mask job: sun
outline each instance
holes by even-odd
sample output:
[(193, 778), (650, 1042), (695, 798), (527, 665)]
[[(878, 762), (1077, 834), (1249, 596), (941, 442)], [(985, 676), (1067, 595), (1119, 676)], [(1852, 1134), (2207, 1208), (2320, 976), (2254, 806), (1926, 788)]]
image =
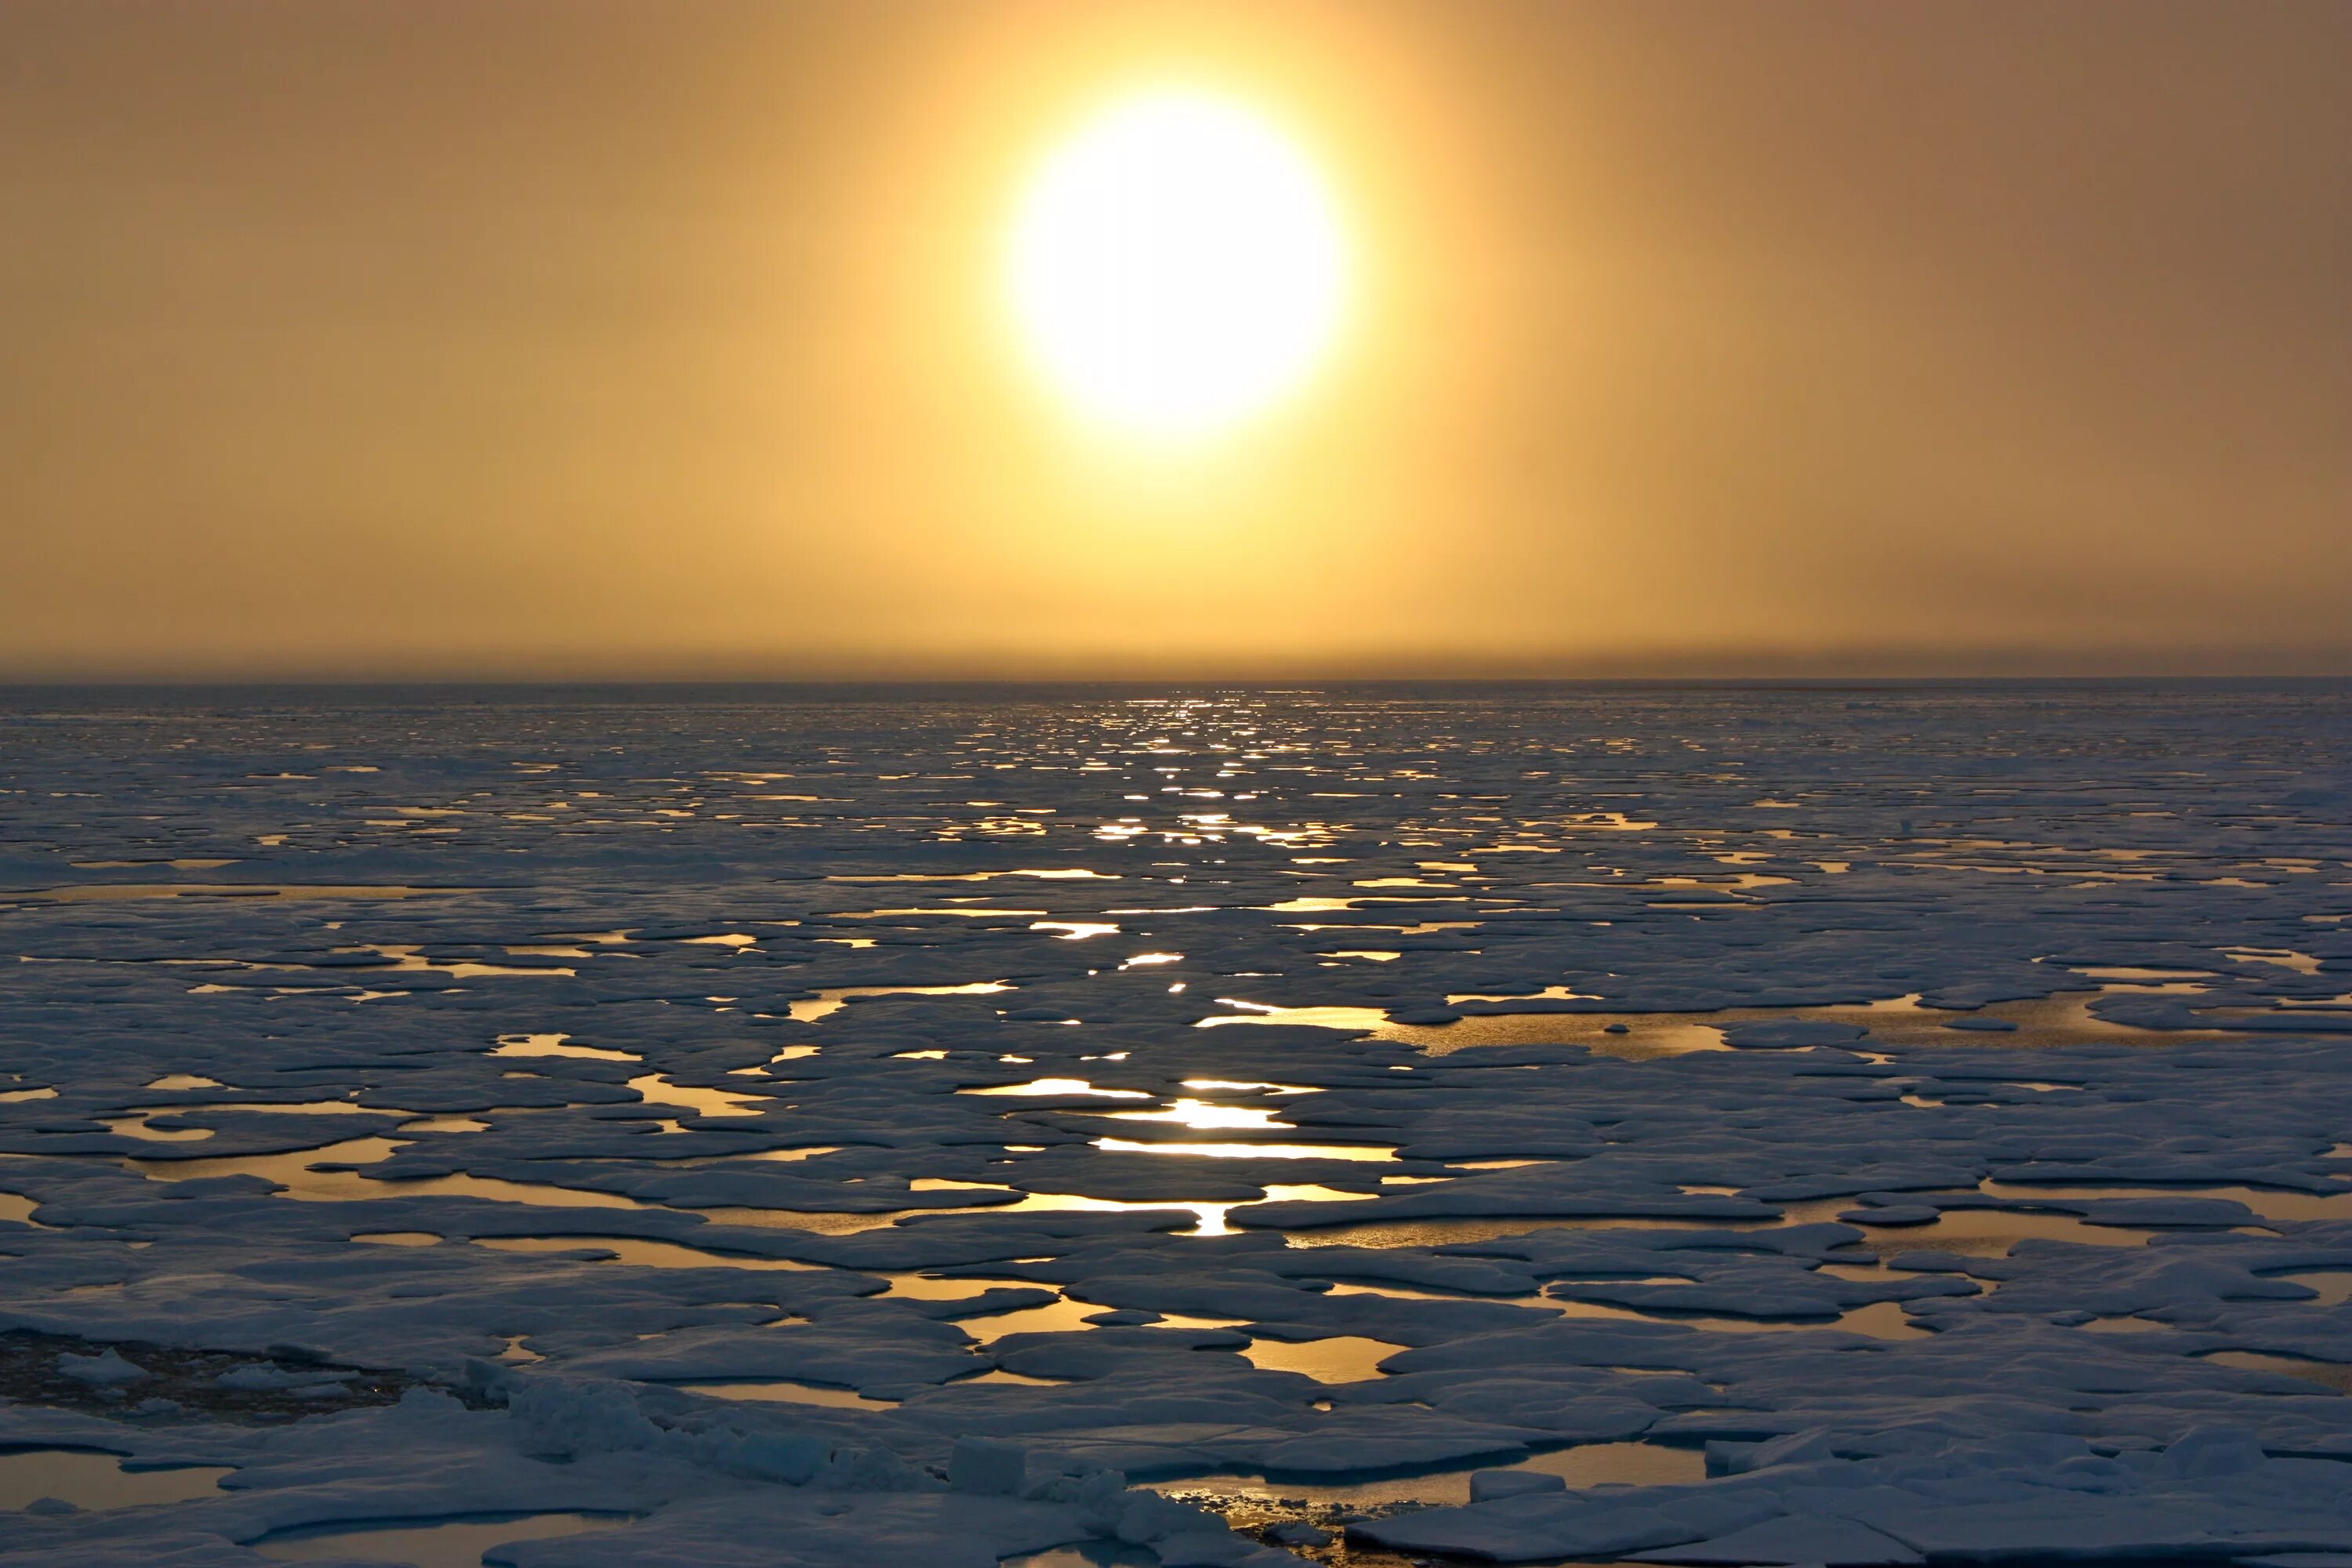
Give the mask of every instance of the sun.
[(1088, 420), (1130, 435), (1158, 438), (1212, 435), (1271, 408), (1298, 391), (1326, 355), (1345, 312), (1349, 268), (1344, 228), (1328, 184), (1302, 149), (1267, 119), (1238, 102), (1201, 90), (1160, 89), (1126, 96), (1097, 114), (1047, 156), (1026, 186), (1011, 230), (1005, 273), (1011, 305), (1033, 359), (1049, 382)]

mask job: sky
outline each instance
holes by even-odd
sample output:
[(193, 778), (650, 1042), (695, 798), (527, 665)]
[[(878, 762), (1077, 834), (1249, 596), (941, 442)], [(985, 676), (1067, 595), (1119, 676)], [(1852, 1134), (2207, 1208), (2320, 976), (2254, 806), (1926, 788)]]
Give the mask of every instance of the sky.
[[(2352, 7), (2335, 0), (6, 0), (0, 42), (0, 679), (1345, 677), (2352, 671)], [(1005, 286), (1008, 237), (1039, 169), (1104, 107), (1169, 88), (1215, 94), (1277, 128), (1328, 195), (1349, 265), (1345, 310), (1305, 381), (1275, 405), (1206, 436), (1144, 442), (1105, 428), (1043, 375)]]

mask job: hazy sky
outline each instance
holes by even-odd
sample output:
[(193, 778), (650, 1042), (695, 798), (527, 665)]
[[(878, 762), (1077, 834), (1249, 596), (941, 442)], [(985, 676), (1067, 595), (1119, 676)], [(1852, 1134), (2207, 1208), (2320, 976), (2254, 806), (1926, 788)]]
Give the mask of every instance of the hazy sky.
[[(23, 676), (1602, 673), (2352, 668), (2352, 6), (2340, 0), (1958, 0), (1937, 3), (1182, 0), (5, 0), (0, 25), (0, 674)], [(1295, 402), (1218, 441), (1143, 455), (1081, 424), (1032, 375), (1004, 308), (1000, 258), (1024, 179), (1088, 109), (1129, 88), (1179, 80), (1234, 95), (1286, 129), (1329, 183), (1359, 275), (1338, 351)]]

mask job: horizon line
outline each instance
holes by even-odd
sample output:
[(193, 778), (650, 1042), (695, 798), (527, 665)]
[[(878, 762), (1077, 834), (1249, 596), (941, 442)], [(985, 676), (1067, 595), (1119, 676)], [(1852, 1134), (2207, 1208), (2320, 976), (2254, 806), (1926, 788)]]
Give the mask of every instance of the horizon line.
[(1777, 688), (2131, 685), (2352, 684), (2352, 666), (2329, 669), (1966, 671), (1801, 670), (1737, 672), (1412, 675), (1382, 674), (950, 675), (645, 675), (398, 674), (131, 676), (20, 676), (0, 669), (0, 691), (163, 689), (516, 689), (778, 688), (791, 689), (1234, 688), (1265, 690), (1380, 687), (1722, 687)]
[(1001, 646), (978, 646), (961, 657), (934, 648), (903, 652), (852, 647), (782, 659), (751, 651), (710, 648), (582, 658), (576, 651), (476, 648), (443, 658), (384, 649), (305, 659), (282, 649), (170, 659), (43, 655), (23, 647), (0, 653), (0, 687), (519, 685), (1184, 685), (1903, 680), (2325, 679), (2352, 678), (2352, 645), (2315, 642), (2222, 646), (2109, 642), (2053, 648), (1988, 641), (1953, 646), (1859, 642), (1815, 647), (1695, 645), (1621, 651), (1402, 648), (1341, 648), (1305, 657), (1143, 647), (1129, 651), (1092, 648), (1057, 655)]

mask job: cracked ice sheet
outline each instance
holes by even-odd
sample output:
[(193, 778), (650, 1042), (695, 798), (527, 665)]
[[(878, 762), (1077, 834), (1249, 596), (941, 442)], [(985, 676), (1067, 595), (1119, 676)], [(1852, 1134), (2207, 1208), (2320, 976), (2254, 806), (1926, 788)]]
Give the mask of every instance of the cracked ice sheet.
[[(1197, 1537), (1206, 1520), (1117, 1483), (1247, 1473), (1284, 1485), (1459, 1497), (1466, 1468), (1551, 1464), (1579, 1444), (1704, 1446), (1715, 1478), (1696, 1486), (1521, 1496), (1367, 1524), (1418, 1549), (1734, 1561), (2342, 1550), (2352, 1262), (2352, 858), (2344, 693), (2315, 687), (1793, 692), (1405, 691), (1171, 698), (681, 695), (656, 704), (523, 693), (457, 708), (399, 693), (10, 698), (0, 900), (1, 1440), (234, 1469), (224, 1498), (27, 1520), (17, 1560), (241, 1562), (269, 1530), (479, 1512), (626, 1511), (626, 1524), (498, 1548), (519, 1563), (845, 1561), (985, 1560), (1093, 1536)], [(166, 1347), (247, 1358), (245, 1404), (164, 1378), (82, 1381), (56, 1348)], [(958, 1437), (1024, 1449), (1026, 1502), (944, 1480)], [(391, 1381), (461, 1394), (470, 1408), (336, 1394)], [(843, 1391), (828, 1405), (719, 1398), (740, 1384)]]

